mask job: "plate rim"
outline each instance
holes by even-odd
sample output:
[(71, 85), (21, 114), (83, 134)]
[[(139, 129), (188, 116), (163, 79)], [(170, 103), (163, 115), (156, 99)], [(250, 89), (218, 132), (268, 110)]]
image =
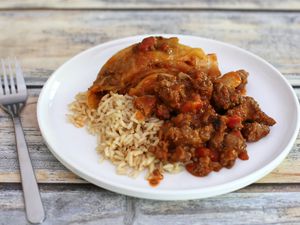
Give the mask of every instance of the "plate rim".
[[(118, 193), (146, 199), (165, 200), (184, 200), (205, 198), (224, 194), (244, 187), (260, 179), (277, 167), (283, 160), (287, 156), (296, 140), (299, 130), (300, 124), (299, 113), (300, 109), (297, 97), (292, 87), (284, 76), (271, 64), (262, 58), (246, 50), (231, 44), (216, 40), (193, 35), (171, 34), (145, 34), (143, 35), (137, 35), (113, 40), (96, 45), (81, 52), (70, 58), (54, 71), (45, 83), (40, 93), (37, 104), (37, 118), (39, 127), (44, 141), (52, 154), (67, 168), (80, 177), (98, 186)], [(119, 44), (122, 42), (126, 42), (132, 39), (141, 39), (148, 36), (161, 36), (168, 37), (173, 36), (177, 37), (200, 39), (211, 42), (220, 44), (241, 51), (245, 54), (254, 57), (256, 60), (261, 61), (276, 73), (281, 81), (283, 81), (291, 93), (296, 107), (296, 123), (295, 130), (287, 144), (279, 154), (271, 162), (257, 170), (243, 177), (208, 188), (193, 188), (185, 190), (164, 190), (139, 188), (127, 185), (121, 185), (118, 183), (95, 179), (88, 171), (79, 170), (67, 160), (60, 157), (52, 147), (48, 140), (42, 117), (42, 106), (44, 97), (47, 89), (55, 79), (60, 70), (68, 63), (97, 48), (102, 47), (108, 47), (115, 44)]]

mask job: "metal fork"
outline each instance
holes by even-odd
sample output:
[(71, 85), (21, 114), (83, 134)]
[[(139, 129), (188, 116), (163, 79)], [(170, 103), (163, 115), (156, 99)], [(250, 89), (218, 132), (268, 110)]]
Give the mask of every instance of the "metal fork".
[(25, 82), (21, 68), (17, 60), (1, 59), (2, 72), (0, 72), (0, 107), (11, 116), (14, 125), (17, 149), (20, 168), (22, 185), (27, 218), (30, 223), (42, 223), (45, 217), (45, 214), (39, 191), (37, 183), (31, 162), (29, 154), (20, 119), (20, 113), (26, 102), (28, 95)]

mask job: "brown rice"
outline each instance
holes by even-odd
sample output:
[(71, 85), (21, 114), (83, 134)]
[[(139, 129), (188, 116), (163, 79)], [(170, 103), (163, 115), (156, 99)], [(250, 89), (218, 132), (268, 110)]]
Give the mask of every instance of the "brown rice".
[(109, 159), (116, 167), (117, 174), (127, 175), (135, 177), (142, 171), (147, 169), (147, 179), (154, 169), (159, 169), (161, 173), (164, 171), (175, 173), (181, 171), (181, 165), (177, 163), (173, 164), (164, 164), (157, 160), (152, 153), (148, 151), (149, 147), (157, 145), (159, 141), (157, 133), (164, 122), (157, 118), (152, 117), (142, 121), (136, 119), (136, 110), (133, 105), (133, 97), (126, 95), (121, 95), (113, 93), (108, 94), (103, 97), (100, 102), (97, 109), (89, 109), (86, 103), (87, 99), (85, 93), (79, 93), (76, 97), (75, 101), (69, 105), (69, 109), (72, 113), (68, 115), (68, 120), (77, 127), (81, 127), (86, 126), (89, 132), (98, 137), (98, 145), (96, 149), (103, 159)]

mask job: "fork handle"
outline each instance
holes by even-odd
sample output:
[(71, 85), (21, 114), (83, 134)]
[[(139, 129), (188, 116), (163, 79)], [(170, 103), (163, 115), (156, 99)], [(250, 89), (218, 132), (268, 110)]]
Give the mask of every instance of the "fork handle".
[(18, 156), (20, 168), (21, 178), (23, 190), (24, 200), (25, 201), (26, 213), (28, 221), (32, 223), (42, 223), (45, 218), (45, 214), (39, 190), (33, 169), (30, 158), (21, 122), (19, 117), (13, 117), (14, 127), (15, 131)]

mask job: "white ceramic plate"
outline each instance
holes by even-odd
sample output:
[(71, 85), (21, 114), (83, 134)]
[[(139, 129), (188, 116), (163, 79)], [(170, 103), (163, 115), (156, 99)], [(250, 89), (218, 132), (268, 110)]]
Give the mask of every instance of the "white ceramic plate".
[(127, 195), (143, 198), (166, 200), (177, 200), (203, 198), (226, 193), (243, 187), (258, 180), (274, 169), (286, 156), (290, 150), (296, 138), (299, 127), (299, 108), (297, 99), (291, 87), (278, 70), (262, 59), (249, 52), (225, 43), (198, 37), (179, 35), (161, 35), (166, 37), (173, 36), (179, 37), (181, 43), (194, 47), (202, 47), (206, 53), (217, 53), (220, 68), (223, 74), (233, 70), (244, 69), (250, 73), (247, 89), (247, 94), (254, 97), (259, 103), (263, 111), (275, 119), (278, 123), (272, 127), (269, 135), (258, 142), (248, 145), (249, 161), (238, 160), (232, 169), (223, 169), (219, 172), (214, 172), (203, 178), (194, 177), (185, 171), (175, 175), (166, 174), (164, 179), (158, 187), (152, 188), (142, 175), (135, 179), (124, 176), (116, 175), (114, 166), (108, 162), (99, 163), (99, 158), (95, 150), (96, 144), (96, 138), (88, 134), (85, 129), (78, 129), (66, 121), (67, 105), (74, 100), (74, 96), (79, 92), (85, 92), (96, 78), (98, 71), (107, 60), (118, 51), (134, 43), (141, 41), (146, 36), (138, 36), (112, 41), (89, 49), (72, 58), (55, 71), (46, 83), (40, 95), (37, 108), (37, 116), (41, 132), (50, 150), (60, 162), (76, 174), (86, 180), (106, 189)]

